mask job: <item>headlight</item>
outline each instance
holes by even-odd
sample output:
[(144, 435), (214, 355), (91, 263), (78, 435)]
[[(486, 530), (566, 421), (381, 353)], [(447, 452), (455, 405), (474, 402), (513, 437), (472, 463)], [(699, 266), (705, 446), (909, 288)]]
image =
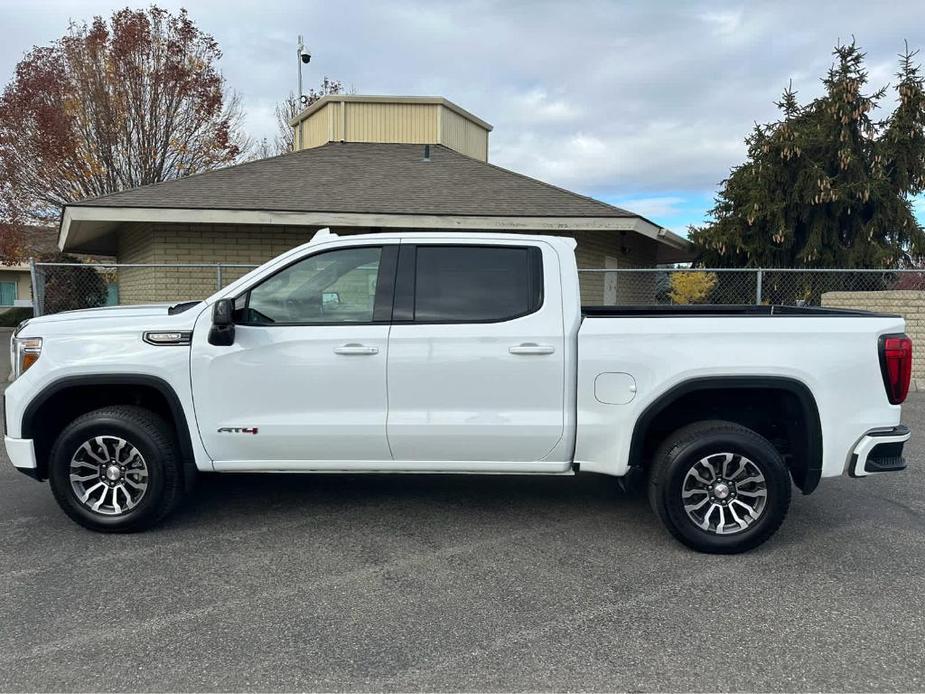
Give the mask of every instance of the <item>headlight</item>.
[(41, 354), (42, 346), (42, 339), (37, 337), (23, 338), (13, 337), (11, 343), (11, 363), (13, 380), (17, 379), (21, 375), (38, 360)]

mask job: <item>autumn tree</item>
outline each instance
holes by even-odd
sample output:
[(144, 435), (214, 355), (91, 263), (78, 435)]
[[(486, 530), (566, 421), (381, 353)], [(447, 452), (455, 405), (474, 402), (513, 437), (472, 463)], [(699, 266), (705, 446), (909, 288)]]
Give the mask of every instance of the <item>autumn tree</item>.
[(778, 104), (781, 116), (776, 122), (757, 125), (746, 139), (748, 159), (723, 182), (708, 224), (690, 231), (704, 265), (740, 267), (874, 268), (903, 266), (925, 251), (925, 235), (913, 212), (911, 199), (925, 190), (925, 92), (920, 68), (908, 46), (900, 58), (895, 91), (899, 103), (882, 121), (874, 120), (874, 113), (888, 92), (886, 87), (868, 93), (864, 53), (853, 43), (834, 48), (834, 63), (823, 81), (824, 94), (802, 106), (789, 86)]
[(6, 225), (55, 221), (62, 205), (77, 200), (180, 177), (236, 162), (248, 144), (239, 128), (241, 112), (237, 97), (228, 90), (217, 65), (222, 54), (214, 38), (198, 29), (184, 9), (175, 14), (154, 6), (146, 10), (119, 9), (107, 21), (97, 16), (89, 23), (71, 23), (65, 35), (48, 46), (33, 48), (17, 66), (14, 77), (0, 96), (0, 216)]
[[(345, 93), (342, 81), (330, 79), (326, 75), (322, 80), (318, 89), (310, 88), (300, 101), (294, 93), (290, 92), (286, 99), (277, 105), (275, 111), (278, 131), (275, 141), (275, 155), (293, 151), (294, 147), (294, 130), (290, 124), (290, 120), (326, 95)], [(262, 145), (267, 150), (267, 142)]]

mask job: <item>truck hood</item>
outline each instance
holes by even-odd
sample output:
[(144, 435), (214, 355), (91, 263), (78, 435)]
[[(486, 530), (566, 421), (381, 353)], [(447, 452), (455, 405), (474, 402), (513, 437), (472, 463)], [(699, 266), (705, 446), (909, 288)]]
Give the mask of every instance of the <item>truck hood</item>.
[[(46, 325), (79, 320), (98, 320), (105, 321), (131, 319), (147, 319), (162, 323), (161, 319), (167, 318), (172, 319), (184, 316), (194, 316), (199, 313), (194, 308), (202, 302), (184, 302), (180, 303), (147, 304), (122, 306), (111, 306), (62, 312), (33, 318), (27, 321), (27, 327), (31, 330)], [(172, 315), (170, 309), (176, 307)], [(186, 322), (183, 318), (178, 322)]]

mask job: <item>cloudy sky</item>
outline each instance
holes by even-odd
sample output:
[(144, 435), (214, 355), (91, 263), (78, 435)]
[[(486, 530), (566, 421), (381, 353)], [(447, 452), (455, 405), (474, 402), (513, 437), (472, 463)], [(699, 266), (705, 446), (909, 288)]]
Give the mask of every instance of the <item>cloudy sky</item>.
[[(719, 182), (744, 155), (743, 138), (754, 122), (773, 119), (774, 101), (790, 79), (802, 100), (819, 94), (819, 78), (831, 63), (831, 46), (854, 35), (866, 52), (873, 85), (891, 81), (905, 39), (914, 48), (925, 47), (925, 1), (755, 2), (658, 1), (560, 2), (505, 0), (442, 1), (192, 0), (183, 3), (159, 0), (164, 8), (186, 7), (200, 27), (216, 36), (225, 53), (221, 67), (231, 87), (243, 96), (249, 133), (257, 138), (274, 135), (273, 107), (296, 83), (295, 35), (302, 32), (314, 55), (305, 82), (314, 86), (324, 74), (342, 80), (359, 94), (443, 95), (492, 123), (490, 161), (633, 210), (677, 231), (702, 220)], [(126, 2), (90, 0), (0, 0), (0, 81), (7, 82), (23, 52), (61, 36), (69, 20), (109, 13)], [(882, 109), (892, 109), (892, 93)]]

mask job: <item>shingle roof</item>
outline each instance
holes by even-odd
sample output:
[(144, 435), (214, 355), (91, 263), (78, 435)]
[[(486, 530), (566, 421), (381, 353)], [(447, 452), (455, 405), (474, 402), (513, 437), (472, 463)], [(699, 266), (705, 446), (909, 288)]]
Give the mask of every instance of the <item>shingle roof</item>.
[(331, 143), (322, 146), (179, 179), (80, 201), (73, 206), (249, 210), (389, 214), (566, 217), (639, 217), (633, 213), (466, 156), (439, 145), (430, 145), (430, 161), (423, 161), (423, 144)]

